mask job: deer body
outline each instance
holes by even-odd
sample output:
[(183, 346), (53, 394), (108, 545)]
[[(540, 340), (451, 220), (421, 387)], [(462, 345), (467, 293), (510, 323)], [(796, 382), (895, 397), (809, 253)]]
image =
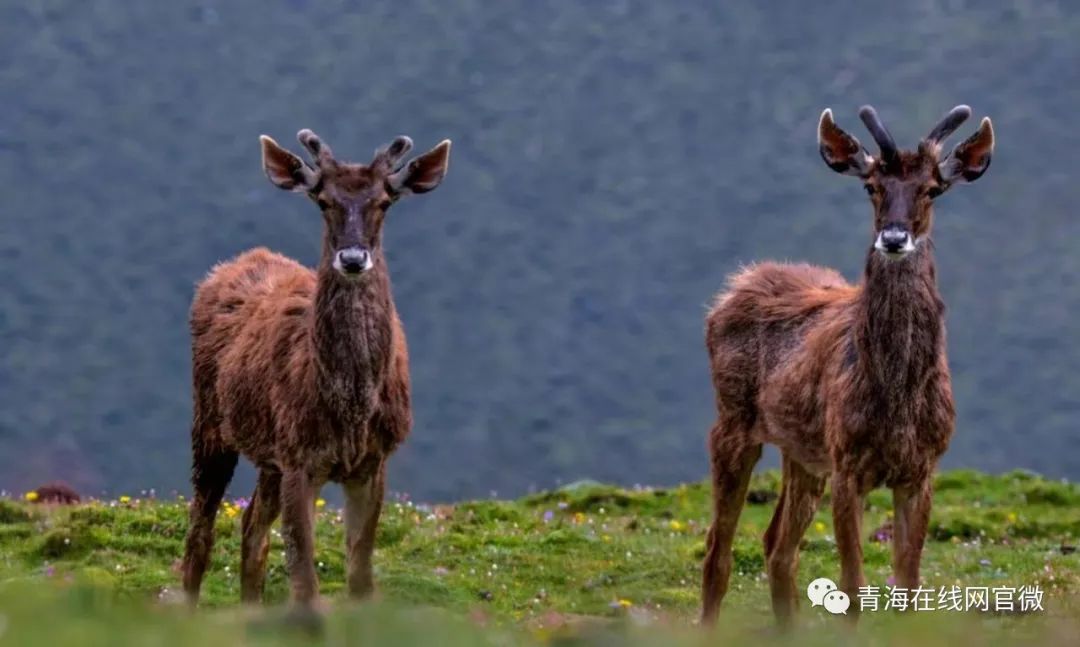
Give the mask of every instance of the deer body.
[[(835, 463), (858, 461), (852, 468), (870, 481), (892, 485), (923, 478), (922, 470), (912, 470), (913, 465), (930, 465), (944, 450), (952, 424), (952, 407), (944, 345), (943, 304), (933, 283), (931, 249), (916, 252), (923, 256), (899, 273), (870, 256), (867, 264), (875, 267), (859, 287), (849, 286), (836, 274), (807, 266), (772, 264), (758, 265), (731, 278), (731, 290), (708, 314), (710, 347), (724, 350), (715, 354), (714, 372), (741, 375), (725, 369), (732, 363), (760, 365), (759, 374), (745, 374), (734, 384), (720, 383), (717, 396), (726, 403), (741, 402), (739, 394), (755, 390), (759, 393), (744, 416), (761, 418), (753, 427), (752, 440), (776, 445), (814, 474), (831, 474)], [(797, 304), (789, 313), (777, 307), (779, 301)], [(763, 283), (779, 291), (765, 296), (759, 290)], [(903, 308), (891, 307), (892, 303), (907, 303)]]
[[(893, 489), (895, 520), (893, 567), (898, 586), (915, 588), (929, 518), (932, 473), (953, 434), (955, 415), (945, 348), (944, 303), (938, 291), (930, 231), (931, 201), (953, 183), (977, 179), (988, 166), (994, 138), (989, 121), (942, 162), (937, 159), (940, 142), (970, 111), (958, 106), (925, 140), (917, 153), (899, 152), (870, 107), (862, 114), (883, 151), (880, 159), (872, 158), (854, 138), (835, 127), (829, 111), (824, 112), (818, 135), (824, 159), (836, 171), (863, 177), (875, 209), (875, 239), (867, 254), (862, 282), (852, 287), (834, 270), (803, 264), (760, 263), (734, 274), (706, 317), (706, 336), (719, 418), (709, 434), (715, 508), (703, 571), (703, 622), (714, 622), (730, 576), (732, 541), (750, 477), (765, 442), (778, 446), (782, 452), (783, 490), (763, 541), (774, 611), (783, 626), (789, 623), (801, 593), (795, 584), (799, 545), (827, 484), (831, 484), (835, 535), (841, 559), (841, 588), (854, 601), (862, 584), (861, 519), (864, 496), (881, 484)], [(859, 611), (856, 604), (847, 612), (853, 620)]]
[(305, 130), (297, 136), (317, 160), (314, 169), (264, 136), (263, 165), (271, 181), (281, 188), (306, 193), (318, 203), (325, 221), (323, 251), (316, 271), (269, 250), (257, 248), (215, 267), (197, 289), (192, 308), (194, 411), (192, 432), (194, 497), (183, 565), (184, 587), (193, 604), (197, 599), (212, 545), (214, 518), (239, 456), (247, 457), (259, 470), (258, 484), (242, 519), (241, 594), (246, 602), (261, 598), (269, 545), (268, 529), (280, 513), (293, 600), (302, 607), (312, 607), (319, 589), (314, 568), (313, 521), (315, 496), (328, 480), (344, 486), (348, 591), (362, 597), (373, 590), (371, 555), (384, 492), (386, 459), (411, 431), (411, 414), (407, 350), (404, 332), (394, 306), (381, 240), (381, 227), (388, 207), (401, 196), (433, 190), (446, 172), (449, 141), (398, 169), (399, 160), (412, 146), (403, 136), (379, 151), (370, 166), (339, 162), (313, 133)]
[[(257, 465), (276, 466), (302, 464), (321, 480), (340, 481), (351, 474), (367, 455), (387, 453), (403, 440), (410, 427), (409, 384), (405, 338), (389, 293), (389, 281), (385, 276), (373, 277), (372, 284), (361, 289), (342, 289), (331, 276), (320, 281), (316, 273), (287, 258), (264, 249), (254, 249), (216, 268), (198, 288), (192, 309), (193, 347), (199, 375), (215, 376), (211, 384), (200, 384), (206, 396), (200, 401), (213, 409), (204, 414), (222, 420), (209, 428), (213, 442), (234, 448)], [(385, 274), (384, 264), (377, 261), (372, 271)], [(392, 427), (371, 423), (394, 420)]]

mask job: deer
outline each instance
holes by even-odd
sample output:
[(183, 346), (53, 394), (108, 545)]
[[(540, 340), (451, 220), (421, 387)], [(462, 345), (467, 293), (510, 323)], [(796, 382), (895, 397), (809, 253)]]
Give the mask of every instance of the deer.
[(408, 356), (404, 331), (393, 301), (382, 241), (383, 222), (390, 207), (403, 197), (435, 190), (447, 172), (451, 141), (445, 140), (427, 152), (403, 164), (414, 143), (403, 135), (377, 150), (368, 165), (337, 160), (328, 145), (308, 128), (296, 136), (311, 156), (310, 164), (264, 135), (260, 137), (263, 169), (273, 186), (309, 196), (323, 219), (321, 256), (315, 270), (265, 248), (252, 249), (214, 267), (196, 289), (190, 313), (193, 361), (192, 494), (189, 525), (181, 568), (186, 598), (195, 607), (213, 545), (215, 516), (241, 454), (259, 471), (254, 492), (242, 515), (241, 598), (246, 603), (262, 599), (269, 546), (268, 531), (280, 514), (292, 607), (315, 612), (319, 603), (313, 533), (316, 496), (327, 481), (343, 484), (347, 592), (354, 599), (373, 594), (372, 553), (385, 489), (387, 457), (404, 441), (412, 426)]
[[(790, 628), (796, 609), (799, 544), (829, 484), (835, 537), (841, 565), (840, 589), (853, 601), (865, 581), (862, 568), (861, 523), (865, 495), (878, 486), (891, 488), (895, 522), (892, 566), (898, 587), (917, 587), (921, 556), (930, 517), (933, 473), (954, 432), (955, 412), (946, 353), (944, 303), (937, 284), (931, 229), (934, 201), (953, 186), (976, 181), (989, 167), (995, 142), (991, 120), (985, 117), (975, 133), (942, 156), (943, 143), (972, 113), (966, 104), (950, 110), (913, 151), (900, 150), (872, 106), (863, 106), (858, 114), (878, 146), (875, 156), (836, 124), (830, 109), (823, 110), (818, 125), (819, 153), (831, 170), (861, 179), (873, 209), (873, 236), (866, 253), (862, 281), (853, 286), (832, 269), (806, 264), (762, 262), (735, 271), (708, 311), (704, 329), (718, 416), (708, 435), (714, 510), (703, 563), (701, 623), (714, 625), (731, 576), (733, 540), (751, 476), (765, 442), (777, 446), (781, 454), (781, 493), (763, 542), (773, 612), (781, 628)], [(847, 616), (856, 623), (859, 609), (854, 603)]]

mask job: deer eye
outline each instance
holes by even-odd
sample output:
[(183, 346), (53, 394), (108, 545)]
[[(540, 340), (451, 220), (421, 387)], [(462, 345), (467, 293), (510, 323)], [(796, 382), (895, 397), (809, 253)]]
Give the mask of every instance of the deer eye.
[(929, 198), (933, 199), (939, 196), (944, 192), (944, 188), (938, 185), (936, 185), (927, 189), (927, 194)]
[(316, 198), (316, 203), (319, 208), (324, 211), (330, 208), (330, 203), (322, 197)]
[(873, 196), (877, 193), (877, 186), (869, 184), (864, 184), (864, 189), (868, 195)]
[(386, 211), (393, 203), (391, 199), (385, 199), (377, 203), (377, 208), (382, 211)]

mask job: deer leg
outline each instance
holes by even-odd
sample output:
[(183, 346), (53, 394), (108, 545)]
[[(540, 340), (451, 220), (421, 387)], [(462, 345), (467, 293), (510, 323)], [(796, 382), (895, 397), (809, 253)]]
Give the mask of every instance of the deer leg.
[(376, 469), (364, 479), (347, 480), (344, 484), (346, 501), (345, 508), (345, 520), (347, 559), (347, 583), (349, 595), (355, 598), (363, 598), (372, 594), (374, 590), (372, 567), (372, 554), (374, 549), (377, 525), (381, 510), (385, 487), (385, 463), (380, 462)]
[(781, 627), (788, 627), (797, 608), (798, 590), (796, 581), (799, 559), (799, 544), (814, 515), (824, 489), (825, 479), (811, 474), (797, 463), (784, 456), (783, 463), (783, 492), (765, 539), (765, 553), (774, 613)]
[(928, 528), (932, 496), (932, 481), (929, 478), (913, 486), (897, 487), (893, 489), (894, 512), (893, 555), (893, 568), (897, 586), (913, 589), (918, 587), (921, 556)]
[(245, 510), (242, 519), (241, 572), (241, 597), (244, 602), (259, 602), (263, 594), (266, 563), (269, 550), (268, 531), (280, 512), (281, 504), (281, 473), (274, 470), (262, 469), (259, 473), (256, 487), (249, 504)]
[(780, 494), (769, 525), (763, 536), (764, 554), (767, 557), (771, 552), (778, 539), (780, 531), (781, 521), (786, 503), (787, 489), (785, 476), (782, 480)]
[(214, 524), (219, 506), (238, 462), (238, 453), (230, 451), (209, 452), (203, 443), (195, 443), (192, 473), (193, 495), (189, 513), (189, 527), (186, 539), (185, 554), (182, 562), (183, 586), (190, 604), (195, 605), (198, 600), (202, 580), (210, 558), (214, 540)]
[(839, 588), (849, 596), (853, 603), (846, 614), (852, 623), (857, 621), (860, 609), (856, 602), (859, 588), (865, 585), (862, 562), (861, 526), (863, 510), (863, 498), (858, 488), (859, 484), (854, 476), (838, 472), (834, 473), (832, 480), (832, 501), (835, 536), (841, 563), (841, 581)]
[(708, 532), (706, 542), (706, 553), (703, 566), (701, 623), (709, 626), (715, 622), (721, 602), (727, 591), (733, 561), (732, 546), (739, 516), (744, 505), (753, 468), (761, 456), (761, 444), (751, 444), (747, 434), (740, 434), (718, 422), (710, 436), (714, 506), (714, 520)]
[(286, 564), (291, 584), (291, 596), (294, 603), (303, 608), (313, 608), (318, 597), (318, 582), (314, 564), (314, 535), (313, 530), (315, 489), (312, 485), (310, 477), (302, 470), (290, 470), (283, 474), (281, 484), (282, 534), (285, 544)]

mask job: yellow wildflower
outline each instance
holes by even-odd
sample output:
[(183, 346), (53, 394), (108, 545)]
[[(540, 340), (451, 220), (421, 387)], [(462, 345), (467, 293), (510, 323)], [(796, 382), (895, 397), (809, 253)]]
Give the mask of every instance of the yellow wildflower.
[(678, 532), (683, 530), (684, 526), (680, 521), (672, 519), (669, 523), (669, 527), (674, 531)]
[(814, 525), (815, 529), (818, 533), (822, 533), (822, 534), (826, 532), (826, 524), (820, 521), (816, 521)]
[(624, 608), (628, 608), (632, 606), (632, 602), (630, 600), (626, 599), (619, 599), (618, 602), (619, 606), (623, 607)]
[(576, 512), (574, 516), (574, 520), (576, 524), (581, 524), (585, 522), (585, 515), (581, 512)]
[(1018, 519), (1018, 516), (1016, 512), (1009, 512), (1007, 515), (1007, 521), (1010, 523), (1016, 523)]
[(35, 501), (40, 497), (36, 491), (31, 491), (24, 494), (24, 499), (29, 502), (33, 502)]
[(119, 503), (123, 504), (127, 504), (131, 502), (131, 497), (127, 495), (123, 495), (118, 498)]
[(318, 498), (315, 503), (316, 507), (321, 509), (321, 508), (325, 508), (326, 502), (323, 498)]

